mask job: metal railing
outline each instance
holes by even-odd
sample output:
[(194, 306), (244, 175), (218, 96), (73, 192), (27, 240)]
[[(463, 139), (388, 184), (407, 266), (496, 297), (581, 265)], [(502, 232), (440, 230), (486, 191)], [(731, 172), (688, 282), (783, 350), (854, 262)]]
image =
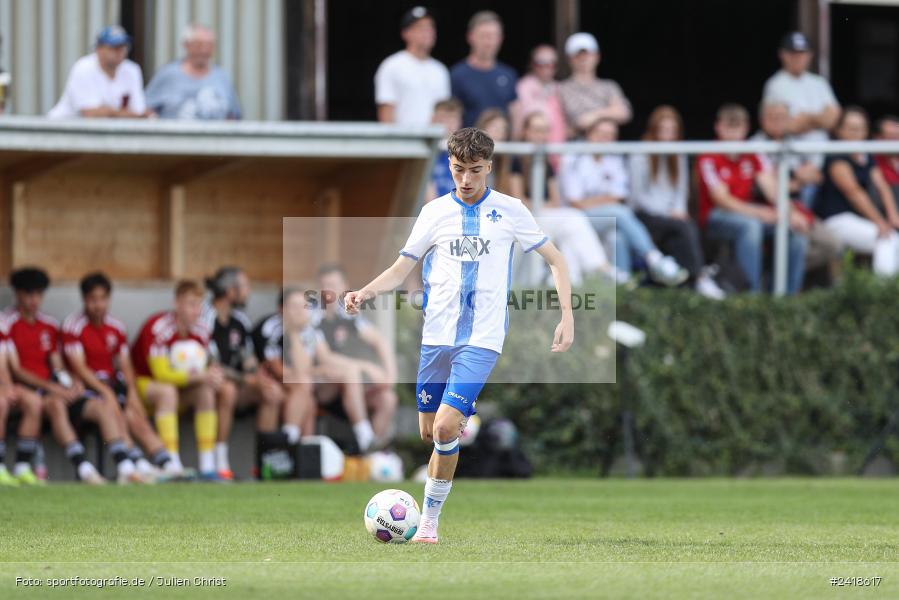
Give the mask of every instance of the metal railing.
[(862, 153), (875, 154), (899, 154), (899, 141), (867, 141), (859, 142), (825, 141), (817, 142), (784, 140), (786, 141), (753, 141), (731, 142), (707, 141), (659, 142), (626, 142), (604, 143), (572, 142), (544, 145), (519, 142), (497, 143), (496, 154), (533, 157), (530, 176), (531, 203), (535, 210), (543, 205), (546, 175), (544, 157), (548, 155), (585, 154), (631, 155), (635, 154), (678, 155), (721, 154), (767, 154), (777, 163), (777, 195), (776, 202), (777, 220), (774, 243), (774, 295), (783, 296), (787, 290), (789, 214), (789, 171), (788, 158), (793, 155)]

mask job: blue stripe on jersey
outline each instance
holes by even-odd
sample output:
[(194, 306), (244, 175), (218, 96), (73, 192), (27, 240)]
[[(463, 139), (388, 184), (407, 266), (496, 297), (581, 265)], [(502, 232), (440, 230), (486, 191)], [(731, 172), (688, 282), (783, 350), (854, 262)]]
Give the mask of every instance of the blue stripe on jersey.
[(436, 253), (436, 246), (433, 246), (425, 255), (422, 265), (423, 296), (422, 307), (422, 312), (424, 316), (427, 307), (429, 294), (431, 286), (429, 280), (432, 267), (433, 258)]
[(540, 241), (524, 251), (526, 253), (530, 252), (538, 248), (543, 245), (543, 244), (549, 240), (548, 236), (544, 236)]
[(479, 207), (462, 207), (461, 211), (462, 215), (463, 235), (468, 236), (475, 236), (479, 235), (480, 222), (479, 215)]
[(509, 311), (508, 304), (511, 293), (511, 287), (513, 268), (513, 255), (515, 242), (514, 241), (510, 244), (510, 248), (508, 260), (507, 281), (507, 298), (506, 313), (504, 327), (504, 333), (507, 333), (509, 324)]
[(463, 261), (461, 264), (460, 311), (456, 327), (456, 333), (454, 345), (463, 345), (467, 344), (471, 336), (474, 320), (475, 292), (479, 263), (476, 261)]

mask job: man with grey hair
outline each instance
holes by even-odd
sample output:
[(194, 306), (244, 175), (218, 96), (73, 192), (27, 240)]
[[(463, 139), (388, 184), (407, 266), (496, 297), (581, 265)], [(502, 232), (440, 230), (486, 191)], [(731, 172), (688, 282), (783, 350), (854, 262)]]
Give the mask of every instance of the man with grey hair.
[(146, 90), (147, 105), (162, 118), (216, 120), (242, 118), (237, 94), (227, 73), (213, 63), (216, 40), (214, 32), (208, 27), (196, 23), (186, 27), (181, 37), (186, 56), (162, 67), (154, 76)]

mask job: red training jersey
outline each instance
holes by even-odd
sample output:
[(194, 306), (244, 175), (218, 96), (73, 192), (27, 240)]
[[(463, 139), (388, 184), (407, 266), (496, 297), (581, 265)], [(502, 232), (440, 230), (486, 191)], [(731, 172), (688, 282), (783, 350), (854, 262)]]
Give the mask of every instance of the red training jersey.
[(64, 320), (62, 328), (62, 342), (66, 356), (83, 356), (88, 368), (101, 378), (112, 379), (117, 369), (115, 362), (115, 358), (128, 352), (126, 329), (123, 323), (107, 315), (102, 323), (98, 325), (90, 322), (88, 318), (81, 310), (70, 315)]
[(874, 158), (876, 164), (881, 171), (888, 185), (893, 186), (899, 185), (899, 156), (876, 155)]
[(52, 370), (50, 360), (51, 354), (59, 349), (59, 328), (56, 320), (48, 315), (38, 312), (32, 322), (27, 322), (17, 309), (11, 308), (4, 315), (8, 337), (7, 348), (14, 351), (17, 355), (20, 366), (24, 369), (37, 376), (47, 380), (51, 378)]
[(193, 325), (188, 335), (180, 335), (178, 329), (174, 312), (166, 311), (152, 316), (144, 323), (131, 349), (131, 356), (136, 375), (150, 377), (152, 376), (149, 364), (150, 356), (168, 356), (171, 346), (177, 341), (187, 339), (194, 339), (208, 349), (208, 329), (200, 322)]
[(764, 155), (752, 154), (746, 154), (733, 157), (726, 155), (717, 155), (707, 154), (700, 156), (697, 162), (699, 185), (699, 224), (704, 227), (707, 221), (709, 212), (716, 206), (709, 190), (722, 184), (726, 185), (731, 195), (745, 202), (753, 202), (752, 193), (755, 177), (761, 172), (771, 169), (771, 163)]

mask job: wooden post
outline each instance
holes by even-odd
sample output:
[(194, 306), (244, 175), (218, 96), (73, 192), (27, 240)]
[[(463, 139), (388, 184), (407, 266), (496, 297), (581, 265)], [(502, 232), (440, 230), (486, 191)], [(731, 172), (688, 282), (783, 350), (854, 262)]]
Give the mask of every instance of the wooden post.
[(176, 279), (184, 276), (185, 256), (185, 243), (184, 236), (185, 230), (184, 217), (186, 196), (185, 187), (181, 185), (165, 186), (166, 193), (163, 202), (163, 217), (162, 222), (165, 230), (162, 238), (163, 242), (162, 246), (164, 255), (161, 262), (165, 271), (164, 275), (172, 279)]
[(559, 49), (560, 57), (558, 65), (559, 70), (558, 75), (561, 77), (567, 77), (569, 73), (568, 61), (564, 58), (564, 45), (567, 38), (572, 34), (580, 30), (580, 0), (556, 0), (554, 4), (555, 14), (555, 24), (554, 29), (555, 47)]
[(24, 182), (18, 181), (13, 183), (12, 188), (12, 199), (11, 222), (12, 226), (11, 241), (11, 249), (10, 266), (14, 268), (23, 265), (27, 260), (27, 246), (26, 242), (27, 224), (27, 209), (26, 205), (27, 195), (27, 188)]

